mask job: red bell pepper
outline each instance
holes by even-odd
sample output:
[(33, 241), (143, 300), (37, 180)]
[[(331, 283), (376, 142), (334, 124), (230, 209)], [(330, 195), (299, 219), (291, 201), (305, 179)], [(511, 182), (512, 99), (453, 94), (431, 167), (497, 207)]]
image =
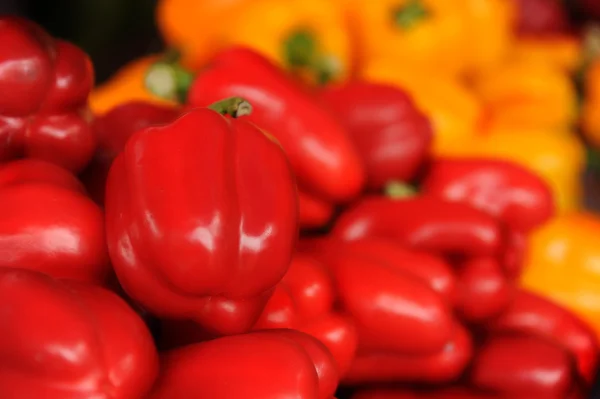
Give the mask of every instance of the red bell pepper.
[(564, 7), (560, 1), (552, 0), (514, 0), (517, 7), (516, 32), (521, 35), (550, 35), (564, 32), (569, 30), (569, 17)]
[(97, 140), (97, 149), (91, 162), (82, 174), (81, 178), (92, 198), (100, 205), (104, 205), (105, 188), (109, 170), (116, 156), (123, 150), (128, 139), (137, 131), (153, 125), (160, 125), (172, 122), (181, 112), (176, 108), (140, 101), (134, 101), (119, 105), (102, 115), (96, 117), (93, 122), (92, 127)]
[(486, 328), (491, 332), (500, 333), (504, 332), (508, 333), (512, 332), (539, 336), (553, 341), (568, 350), (576, 359), (579, 373), (586, 382), (592, 383), (596, 373), (600, 351), (598, 340), (593, 330), (579, 318), (567, 310), (545, 298), (531, 292), (523, 290), (519, 290), (509, 308), (499, 317), (487, 324)]
[(400, 89), (390, 86), (375, 83), (356, 81), (340, 86), (333, 86), (325, 88), (320, 95), (331, 111), (337, 116), (356, 145), (366, 169), (368, 187), (377, 191), (391, 181), (411, 181), (428, 157), (433, 138), (433, 130), (429, 120), (415, 105), (410, 97)]
[(359, 351), (380, 351), (388, 350), (411, 354), (435, 353), (443, 348), (451, 339), (454, 320), (451, 309), (442, 296), (432, 289), (429, 282), (407, 270), (420, 268), (421, 263), (405, 256), (405, 252), (400, 250), (395, 258), (391, 253), (391, 247), (385, 255), (380, 252), (382, 246), (365, 243), (352, 247), (344, 244), (337, 246), (332, 239), (329, 249), (317, 255), (330, 270), (334, 280), (340, 308), (352, 316), (356, 324), (359, 340)]
[(0, 162), (22, 157), (36, 158), (52, 162), (73, 171), (80, 171), (90, 160), (95, 148), (95, 140), (85, 114), (87, 97), (93, 85), (94, 75), (90, 60), (82, 50), (67, 42), (53, 38), (39, 26), (32, 22), (18, 17), (6, 16), (0, 18), (0, 35), (3, 45), (0, 51), (0, 90), (3, 94), (0, 100)]
[(437, 352), (427, 354), (415, 355), (390, 351), (379, 351), (359, 352), (356, 357), (349, 372), (343, 378), (343, 382), (348, 385), (381, 382), (444, 383), (456, 380), (464, 371), (472, 357), (472, 345), (469, 333), (457, 322), (451, 329), (452, 337), (442, 349)]
[(335, 118), (323, 109), (308, 92), (302, 89), (284, 72), (258, 53), (246, 48), (232, 48), (219, 53), (210, 64), (198, 74), (190, 88), (187, 99), (190, 106), (206, 106), (220, 99), (235, 96), (242, 96), (252, 103), (255, 112), (248, 119), (270, 133), (280, 142), (288, 157), (298, 180), (298, 184), (311, 194), (333, 202), (343, 202), (351, 199), (359, 194), (365, 182), (365, 172), (358, 153), (343, 127)]
[(109, 173), (106, 196), (106, 222), (109, 253), (121, 285), (132, 298), (157, 316), (176, 319), (193, 319), (209, 331), (220, 334), (234, 334), (250, 330), (259, 316), (273, 289), (287, 271), (297, 234), (297, 202), (295, 180), (284, 153), (276, 142), (252, 124), (239, 119), (227, 119), (218, 113), (241, 116), (249, 111), (249, 104), (241, 99), (228, 99), (213, 105), (212, 109), (194, 109), (168, 125), (147, 128), (134, 134), (114, 162)]
[(501, 219), (508, 227), (517, 231), (526, 233), (539, 226), (551, 218), (555, 212), (555, 206), (552, 192), (548, 185), (539, 177), (521, 166), (508, 161), (487, 159), (470, 159), (440, 159), (432, 162), (422, 186), (423, 193), (442, 197), (450, 201), (463, 202), (489, 213)]
[(371, 237), (390, 239), (397, 243), (417, 250), (421, 250), (437, 254), (469, 256), (491, 256), (500, 254), (505, 248), (505, 238), (502, 228), (493, 216), (465, 204), (454, 202), (431, 196), (421, 196), (402, 199), (374, 196), (360, 201), (340, 216), (332, 232), (333, 236), (350, 241)]
[(145, 398), (158, 373), (158, 356), (150, 333), (140, 317), (117, 295), (102, 288), (80, 283), (55, 280), (49, 276), (33, 271), (8, 268), (0, 268), (0, 301), (2, 308), (0, 315), (0, 328), (2, 335), (0, 354), (0, 396), (4, 399), (41, 398), (54, 399), (82, 399), (95, 398), (138, 399)]
[(110, 270), (106, 245), (103, 214), (98, 206), (85, 196), (83, 187), (71, 173), (55, 165), (39, 160), (26, 159), (9, 162), (0, 166), (0, 207), (3, 211), (3, 215), (0, 219), (0, 253), (4, 254), (0, 259), (0, 267), (8, 267), (32, 269), (57, 277), (97, 283), (104, 282)]
[(191, 345), (163, 353), (161, 357), (161, 374), (149, 399), (165, 399), (189, 397), (219, 399), (261, 399), (291, 397), (299, 399), (326, 399), (325, 392), (332, 398), (336, 384), (332, 383), (336, 375), (333, 361), (326, 361), (330, 353), (316, 340), (299, 332), (287, 331), (282, 333), (275, 331), (257, 332), (220, 338), (210, 341)]
[(532, 336), (499, 336), (491, 339), (480, 348), (473, 361), (472, 367), (468, 378), (473, 386), (496, 393), (508, 398), (522, 399), (531, 398), (558, 399), (568, 398), (576, 387), (576, 380), (573, 360), (566, 351), (550, 342)]
[(506, 276), (499, 261), (492, 257), (482, 257), (480, 258), (473, 258), (465, 262), (460, 267), (457, 274), (458, 280), (458, 289), (457, 310), (462, 319), (470, 323), (481, 323), (486, 322), (506, 310), (514, 299), (515, 293), (515, 286)]

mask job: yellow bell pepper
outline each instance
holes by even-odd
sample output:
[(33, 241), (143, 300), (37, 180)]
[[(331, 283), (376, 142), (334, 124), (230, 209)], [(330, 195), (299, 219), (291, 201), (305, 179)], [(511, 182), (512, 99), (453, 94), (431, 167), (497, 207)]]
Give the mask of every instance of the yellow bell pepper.
[(600, 247), (597, 242), (600, 235), (600, 219), (594, 215), (585, 213), (575, 212), (558, 216), (533, 233), (529, 240), (529, 249), (525, 260), (524, 269), (521, 281), (526, 288), (545, 296), (551, 298), (577, 314), (589, 323), (600, 337)]
[(580, 208), (582, 199), (582, 189), (581, 177), (585, 168), (586, 159), (585, 148), (577, 136), (569, 132), (551, 133), (542, 130), (514, 129), (503, 130), (498, 129), (474, 137), (470, 140), (455, 142), (452, 147), (446, 146), (444, 155), (452, 157), (471, 156), (481, 156), (512, 161), (522, 165), (542, 177), (552, 188), (559, 211), (564, 212)]
[(94, 88), (89, 97), (89, 106), (93, 113), (97, 114), (101, 114), (124, 102), (133, 101), (145, 101), (160, 104), (175, 105), (173, 101), (166, 100), (151, 93), (145, 86), (145, 78), (148, 68), (159, 59), (159, 55), (151, 55), (136, 60), (124, 66), (118, 71), (107, 81), (101, 85)]
[(454, 148), (454, 143), (464, 141), (474, 136), (482, 119), (482, 107), (472, 92), (458, 80), (451, 77), (434, 75), (398, 62), (394, 59), (380, 59), (366, 66), (361, 72), (360, 76), (365, 80), (393, 85), (407, 91), (421, 110), (430, 118), (435, 135), (433, 149), (435, 154), (444, 154), (447, 147)]
[(598, 60), (592, 63), (588, 69), (585, 76), (585, 92), (584, 103), (582, 109), (582, 119), (581, 123), (583, 132), (588, 140), (596, 147), (600, 149), (600, 58)]
[(181, 64), (192, 69), (202, 66), (218, 50), (229, 46), (240, 45), (253, 48), (283, 67), (295, 71), (312, 82), (333, 81), (346, 79), (351, 70), (351, 39), (347, 30), (345, 16), (342, 10), (330, 1), (308, 0), (207, 0), (203, 1), (185, 0), (162, 0), (158, 8), (157, 17), (161, 31), (167, 43), (179, 50), (182, 55)]
[(519, 59), (501, 65), (488, 71), (477, 78), (474, 83), (474, 89), (480, 97), (486, 109), (488, 125), (492, 128), (502, 127), (506, 129), (513, 128), (536, 129), (551, 131), (562, 131), (572, 129), (577, 117), (577, 96), (576, 89), (569, 75), (562, 70), (547, 63), (529, 59)]

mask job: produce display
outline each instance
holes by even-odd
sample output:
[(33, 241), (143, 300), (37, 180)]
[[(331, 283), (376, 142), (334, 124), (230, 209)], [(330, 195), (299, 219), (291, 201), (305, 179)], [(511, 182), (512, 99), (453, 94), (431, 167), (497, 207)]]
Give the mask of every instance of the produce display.
[(600, 45), (593, 17), (600, 18), (600, 9), (593, 0), (577, 2), (576, 9), (591, 20), (577, 23), (559, 0), (159, 0), (155, 20), (167, 47), (123, 66), (106, 83), (94, 84), (94, 66), (85, 51), (22, 17), (0, 16), (0, 274), (0, 399), (198, 399), (587, 399), (598, 380), (600, 343), (600, 215), (584, 206), (583, 174), (600, 147)]

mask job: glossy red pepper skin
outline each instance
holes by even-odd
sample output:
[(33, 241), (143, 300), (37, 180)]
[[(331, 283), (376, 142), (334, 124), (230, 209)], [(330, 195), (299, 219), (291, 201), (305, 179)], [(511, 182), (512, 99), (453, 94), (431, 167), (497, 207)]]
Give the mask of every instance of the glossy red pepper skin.
[(327, 224), (332, 218), (334, 214), (334, 204), (331, 203), (315, 196), (307, 193), (299, 189), (298, 193), (299, 209), (299, 223), (301, 228), (308, 229), (318, 228)]
[(374, 238), (376, 239), (362, 239), (349, 243), (337, 242), (334, 244), (328, 244), (350, 253), (358, 252), (358, 256), (366, 256), (384, 263), (398, 271), (404, 272), (419, 279), (428, 286), (450, 305), (454, 304), (457, 295), (456, 288), (457, 284), (454, 271), (451, 267), (450, 264), (440, 257), (432, 254), (407, 249), (396, 244), (389, 240)]
[(592, 17), (596, 19), (600, 19), (600, 4), (595, 0), (580, 0), (579, 2), (582, 8), (586, 14), (584, 15), (587, 17)]
[(469, 380), (473, 386), (500, 394), (506, 397), (523, 399), (528, 398), (541, 398), (556, 399), (567, 398), (574, 388), (575, 382), (575, 373), (573, 360), (565, 350), (548, 341), (529, 336), (500, 336), (493, 338), (479, 348), (470, 371)]
[(295, 254), (289, 269), (267, 304), (254, 328), (255, 330), (291, 328), (306, 332), (321, 341), (332, 353), (338, 365), (338, 369), (341, 375), (348, 369), (355, 354), (358, 343), (357, 333), (353, 322), (350, 318), (334, 312), (335, 293), (332, 278), (322, 264), (312, 257), (301, 254)]
[(0, 206), (3, 211), (0, 221), (0, 253), (11, 254), (0, 257), (0, 267), (10, 267), (36, 270), (58, 278), (64, 278), (102, 284), (110, 272), (110, 268), (105, 238), (104, 217), (100, 208), (84, 194), (84, 188), (71, 173), (55, 165), (39, 160), (25, 159), (9, 162), (0, 166)]
[(280, 142), (288, 157), (298, 180), (298, 184), (308, 192), (325, 200), (335, 202), (343, 202), (351, 199), (359, 194), (365, 182), (365, 173), (357, 151), (342, 126), (328, 113), (317, 104), (313, 96), (291, 81), (285, 73), (261, 55), (249, 49), (237, 47), (222, 52), (215, 57), (212, 63), (197, 76), (189, 91), (188, 102), (193, 106), (206, 106), (220, 99), (235, 96), (242, 96), (252, 103), (254, 110), (249, 119), (274, 136)]
[(549, 187), (542, 179), (519, 165), (507, 161), (486, 159), (470, 159), (440, 159), (433, 161), (422, 184), (422, 191), (427, 194), (441, 197), (451, 201), (464, 202), (474, 207), (485, 211), (501, 219), (508, 227), (517, 231), (526, 233), (538, 227), (552, 217), (555, 213), (555, 206), (552, 192)]
[(541, 36), (562, 33), (569, 30), (569, 18), (565, 8), (560, 1), (550, 0), (514, 0), (517, 6), (516, 32), (521, 35), (526, 35)]
[(161, 353), (161, 374), (157, 381), (153, 392), (148, 399), (165, 399), (191, 397), (218, 399), (235, 399), (243, 397), (249, 399), (273, 399), (287, 397), (302, 399), (319, 399), (320, 388), (319, 379), (312, 359), (302, 344), (287, 336), (263, 332), (253, 333), (225, 337)]
[(444, 348), (434, 353), (418, 355), (410, 355), (405, 353), (388, 351), (377, 351), (359, 352), (349, 371), (343, 378), (344, 383), (350, 385), (369, 383), (401, 382), (416, 383), (447, 383), (455, 380), (462, 374), (472, 358), (473, 349), (471, 339), (467, 330), (457, 323), (451, 329), (452, 337)]
[[(406, 258), (401, 251), (395, 260), (388, 256), (379, 256), (380, 246), (365, 243), (350, 250), (346, 245), (336, 246), (332, 241), (330, 249), (318, 255), (330, 270), (334, 280), (340, 309), (348, 313), (355, 321), (359, 339), (359, 352), (372, 351), (393, 351), (409, 354), (430, 354), (441, 350), (451, 339), (454, 320), (450, 307), (439, 294), (431, 288), (427, 282), (407, 271)], [(419, 263), (411, 265), (417, 269)]]
[(157, 316), (175, 319), (193, 319), (206, 329), (218, 334), (233, 334), (249, 331), (258, 318), (273, 289), (287, 271), (297, 233), (297, 204), (295, 180), (284, 153), (277, 144), (253, 125), (241, 119), (227, 119), (213, 110), (200, 108), (186, 113), (171, 124), (144, 129), (134, 134), (114, 162), (109, 173), (106, 197), (106, 221), (109, 253), (121, 285), (131, 297)]
[(432, 196), (420, 196), (403, 199), (394, 199), (382, 196), (374, 196), (362, 199), (340, 216), (332, 231), (333, 236), (349, 241), (372, 237), (390, 239), (397, 243), (413, 249), (439, 254), (446, 254), (470, 256), (492, 256), (500, 253), (504, 248), (504, 236), (501, 226), (491, 215), (464, 204), (448, 201)]
[(575, 357), (579, 373), (586, 382), (591, 383), (595, 377), (600, 349), (597, 337), (589, 326), (571, 312), (547, 299), (526, 290), (519, 290), (510, 306), (497, 318), (491, 321), (487, 325), (488, 330), (495, 333), (518, 333), (538, 336), (553, 341), (566, 349)]
[(499, 315), (509, 307), (515, 296), (515, 284), (507, 278), (499, 261), (494, 257), (471, 258), (460, 266), (457, 275), (457, 311), (461, 318), (470, 323), (486, 323), (491, 319)]
[(118, 154), (123, 150), (128, 139), (137, 131), (153, 125), (160, 125), (172, 122), (181, 112), (176, 108), (140, 101), (134, 101), (119, 105), (102, 115), (96, 116), (92, 124), (92, 128), (97, 141), (96, 151), (91, 162), (82, 174), (81, 178), (92, 198), (100, 205), (104, 204), (106, 182), (111, 165)]
[(370, 82), (354, 81), (341, 86), (326, 87), (320, 94), (321, 98), (341, 122), (354, 142), (367, 171), (367, 185), (370, 189), (379, 190), (391, 181), (411, 181), (428, 157), (433, 138), (433, 131), (429, 120), (415, 105), (407, 93), (395, 87)]
[(42, 159), (57, 164), (75, 172), (80, 171), (90, 160), (95, 148), (95, 140), (85, 114), (87, 97), (93, 85), (94, 75), (90, 60), (82, 50), (67, 42), (53, 38), (39, 26), (33, 22), (17, 17), (5, 16), (0, 19), (0, 37), (4, 44), (0, 52), (0, 92), (4, 93), (0, 101), (0, 162), (22, 157)]
[[(0, 328), (3, 332), (0, 354), (0, 396), (4, 399), (39, 398), (53, 398), (86, 399), (90, 398), (143, 399), (149, 391), (158, 372), (158, 356), (150, 333), (141, 319), (124, 301), (115, 294), (102, 288), (85, 284), (56, 280), (49, 276), (34, 271), (5, 268), (0, 268), (0, 300), (3, 310), (0, 315)], [(42, 322), (44, 328), (35, 328)]]

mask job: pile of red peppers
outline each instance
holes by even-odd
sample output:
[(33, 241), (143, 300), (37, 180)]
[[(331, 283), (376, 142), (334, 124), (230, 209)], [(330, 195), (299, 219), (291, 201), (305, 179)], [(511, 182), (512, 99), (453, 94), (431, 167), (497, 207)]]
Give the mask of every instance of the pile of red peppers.
[(311, 90), (253, 50), (239, 47), (221, 52), (185, 85), (176, 64), (157, 63), (147, 75), (153, 87), (177, 89), (183, 101), (178, 107), (138, 102), (125, 103), (99, 116), (87, 111), (87, 97), (94, 81), (92, 65), (83, 50), (55, 38), (30, 21), (7, 16), (0, 19), (0, 121), (0, 332), (0, 398), (221, 399), (421, 399), (582, 399), (588, 396), (598, 364), (598, 340), (589, 326), (558, 304), (518, 286), (529, 233), (555, 215), (553, 193), (539, 176), (509, 161), (474, 158), (442, 159), (431, 156), (432, 132), (430, 122), (407, 94), (397, 88), (359, 81)]

